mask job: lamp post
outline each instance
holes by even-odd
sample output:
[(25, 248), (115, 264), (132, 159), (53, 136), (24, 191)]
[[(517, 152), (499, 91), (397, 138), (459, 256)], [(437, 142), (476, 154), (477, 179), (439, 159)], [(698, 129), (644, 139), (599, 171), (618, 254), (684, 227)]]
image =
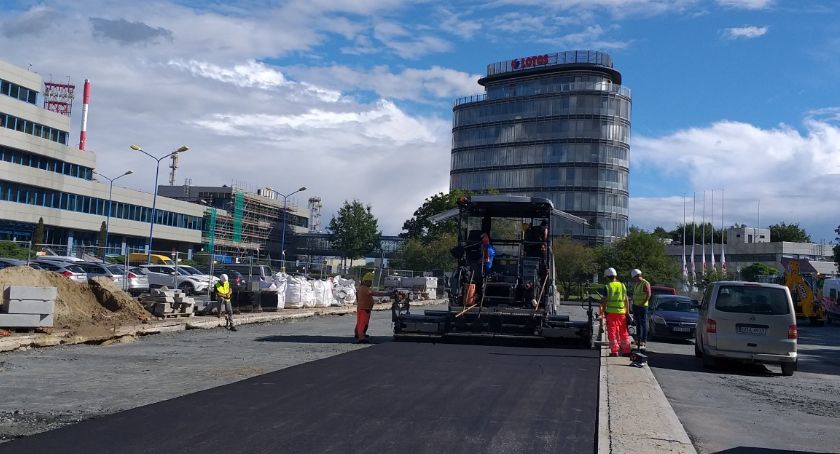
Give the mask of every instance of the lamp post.
[(173, 151), (159, 158), (152, 155), (143, 150), (141, 146), (135, 144), (128, 147), (131, 149), (142, 153), (156, 161), (156, 169), (151, 216), (150, 223), (150, 229), (147, 254), (147, 263), (151, 264), (151, 256), (153, 237), (153, 231), (156, 218), (156, 202), (158, 186), (159, 166), (161, 161), (175, 154), (185, 152), (189, 150), (188, 146), (184, 145)]
[(133, 173), (133, 171), (129, 170), (124, 173), (116, 177), (110, 178), (98, 172), (94, 171), (93, 173), (109, 181), (109, 189), (108, 212), (106, 218), (105, 245), (104, 246), (106, 253), (107, 251), (109, 235), (109, 229), (110, 219), (112, 211), (112, 197), (113, 183), (118, 179), (125, 176), (129, 175)]
[(284, 198), (283, 210), (283, 214), (284, 214), (282, 227), (281, 246), (281, 272), (285, 273), (285, 234), (287, 222), (287, 200), (290, 196), (308, 189), (304, 186), (291, 193), (286, 195), (282, 194), (277, 194)]

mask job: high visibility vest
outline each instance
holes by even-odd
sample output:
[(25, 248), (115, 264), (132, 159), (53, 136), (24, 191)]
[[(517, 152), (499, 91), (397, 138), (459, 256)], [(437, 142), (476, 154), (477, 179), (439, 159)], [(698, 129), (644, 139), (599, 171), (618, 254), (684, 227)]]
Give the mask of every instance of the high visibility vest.
[(215, 284), (215, 291), (218, 296), (226, 297), (231, 294), (230, 284), (228, 280), (228, 282), (222, 282), (220, 281)]
[(649, 285), (649, 282), (642, 278), (639, 282), (635, 284), (633, 292), (633, 304), (637, 306), (648, 307), (649, 302), (649, 298), (645, 293), (645, 287)]
[(607, 296), (606, 311), (607, 313), (622, 314), (626, 314), (626, 308), (625, 304), (626, 298), (626, 288), (623, 283), (616, 281), (608, 283), (605, 287)]

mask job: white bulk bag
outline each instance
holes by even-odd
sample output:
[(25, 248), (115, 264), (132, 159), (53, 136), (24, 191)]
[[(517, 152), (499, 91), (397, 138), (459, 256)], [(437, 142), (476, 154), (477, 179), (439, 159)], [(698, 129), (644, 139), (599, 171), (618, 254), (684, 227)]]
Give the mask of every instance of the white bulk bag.
[(303, 283), (299, 278), (289, 277), (286, 281), (285, 303), (285, 307), (295, 309), (304, 307), (304, 300), (303, 287), (309, 287), (308, 283)]

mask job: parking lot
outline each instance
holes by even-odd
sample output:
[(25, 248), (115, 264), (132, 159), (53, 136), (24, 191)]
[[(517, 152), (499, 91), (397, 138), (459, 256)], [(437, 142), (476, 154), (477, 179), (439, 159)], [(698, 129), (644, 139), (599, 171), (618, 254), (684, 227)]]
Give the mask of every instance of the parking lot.
[(840, 326), (811, 327), (805, 321), (799, 327), (799, 369), (792, 377), (782, 377), (780, 367), (726, 362), (711, 370), (704, 370), (694, 355), (693, 342), (682, 341), (648, 342), (650, 367), (698, 451), (704, 453), (732, 450), (726, 452), (754, 452), (747, 448), (775, 449), (802, 452), (837, 452), (840, 445), (840, 374)]

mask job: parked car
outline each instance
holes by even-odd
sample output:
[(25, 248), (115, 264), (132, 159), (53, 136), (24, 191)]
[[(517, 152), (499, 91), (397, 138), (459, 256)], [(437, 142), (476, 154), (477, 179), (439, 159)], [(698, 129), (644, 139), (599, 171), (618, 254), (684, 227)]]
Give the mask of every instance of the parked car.
[(671, 287), (664, 286), (652, 285), (651, 288), (651, 296), (662, 294), (667, 295), (677, 295), (677, 292), (675, 288)]
[(218, 278), (200, 270), (194, 267), (187, 265), (178, 265), (178, 268), (183, 270), (192, 275), (200, 278), (208, 280), (209, 285), (214, 285), (218, 280)]
[(18, 259), (4, 258), (0, 258), (0, 269), (2, 269), (17, 266), (25, 266), (26, 262)]
[(822, 305), (826, 312), (826, 322), (830, 324), (836, 322), (840, 322), (840, 278), (828, 278), (823, 282), (822, 291), (820, 298)]
[(145, 274), (141, 272), (139, 267), (130, 267), (127, 271), (124, 265), (112, 265), (108, 268), (116, 274), (122, 275), (125, 279), (122, 289), (135, 297), (150, 290), (148, 277)]
[(246, 289), (250, 288), (249, 281), (252, 283), (259, 283), (261, 288), (268, 288), (273, 282), (274, 273), (270, 266), (253, 264), (224, 264), (225, 269), (230, 270), (238, 271), (242, 276)]
[(783, 376), (793, 375), (797, 365), (797, 342), (798, 332), (792, 298), (788, 288), (783, 285), (734, 281), (722, 281), (714, 283), (707, 288), (700, 306), (695, 342), (695, 355), (702, 359), (704, 367), (712, 367), (719, 357), (761, 363), (773, 363), (781, 365)]
[(122, 287), (124, 278), (122, 274), (111, 269), (112, 265), (104, 263), (82, 262), (75, 262), (74, 264), (82, 268), (87, 274), (88, 278), (101, 277), (106, 277), (111, 279), (117, 286)]
[(699, 305), (688, 297), (683, 296), (659, 294), (653, 297), (649, 306), (649, 335), (652, 339), (659, 338), (684, 339), (694, 339), (699, 309)]
[(83, 283), (87, 281), (88, 277), (86, 271), (82, 268), (75, 264), (67, 262), (66, 263), (45, 261), (36, 261), (37, 264), (45, 270), (55, 272), (75, 282)]
[(247, 278), (238, 271), (232, 269), (218, 268), (213, 271), (214, 278), (214, 282), (219, 279), (222, 274), (227, 274), (232, 290), (235, 291), (244, 290), (245, 282)]
[(205, 292), (208, 287), (208, 281), (197, 277), (190, 274), (184, 270), (171, 265), (142, 265), (138, 268), (144, 270), (151, 288), (155, 288), (165, 286), (169, 288), (178, 288), (188, 294), (192, 294)]
[(49, 261), (70, 262), (82, 262), (86, 261), (78, 257), (68, 256), (46, 255), (42, 256), (39, 256), (35, 259), (38, 261)]

